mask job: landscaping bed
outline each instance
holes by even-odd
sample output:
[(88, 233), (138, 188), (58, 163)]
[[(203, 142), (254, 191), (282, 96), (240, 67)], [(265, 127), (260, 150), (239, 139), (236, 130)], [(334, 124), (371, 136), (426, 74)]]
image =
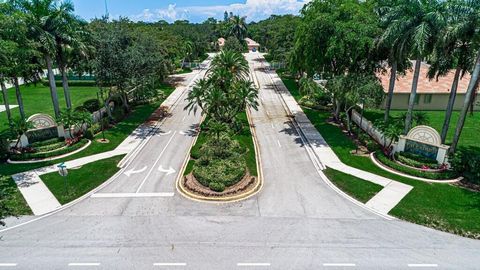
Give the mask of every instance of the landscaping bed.
[(69, 144), (64, 141), (62, 145), (60, 142), (55, 142), (51, 144), (44, 145), (33, 148), (32, 149), (33, 152), (28, 152), (19, 154), (15, 154), (11, 155), (10, 160), (15, 161), (32, 161), (46, 159), (64, 155), (75, 151), (82, 148), (89, 143), (88, 139), (84, 138), (73, 144)]
[(191, 158), (185, 170), (185, 176), (182, 183), (189, 191), (200, 196), (213, 197), (226, 197), (239, 194), (248, 190), (256, 184), (257, 176), (257, 170), (255, 153), (255, 149), (249, 124), (246, 113), (241, 113), (238, 117), (241, 128), (239, 132), (219, 133), (215, 134), (213, 130), (206, 123), (202, 125), (202, 129), (196, 143), (191, 151)]
[(378, 162), (391, 169), (398, 172), (417, 177), (434, 180), (450, 180), (458, 178), (459, 176), (457, 172), (448, 170), (438, 171), (423, 170), (418, 168), (408, 167), (402, 164), (400, 164), (396, 161), (389, 158), (381, 151), (374, 152), (374, 157)]

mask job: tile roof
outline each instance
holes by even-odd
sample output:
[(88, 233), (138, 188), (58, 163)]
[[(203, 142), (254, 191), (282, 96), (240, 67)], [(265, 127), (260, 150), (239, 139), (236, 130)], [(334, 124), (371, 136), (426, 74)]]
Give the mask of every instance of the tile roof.
[[(437, 79), (428, 80), (427, 73), (430, 65), (422, 62), (420, 71), (420, 75), (417, 89), (417, 93), (430, 94), (437, 94), (439, 93), (446, 94), (450, 93), (451, 85), (453, 81), (455, 70), (452, 70), (445, 76), (438, 77), (438, 81)], [(404, 76), (398, 74), (395, 86), (394, 93), (410, 93), (412, 84), (413, 74), (413, 69), (409, 69)], [(459, 81), (457, 93), (465, 93), (467, 89), (471, 77), (469, 73), (466, 73), (463, 78)], [(390, 68), (385, 72), (376, 74), (380, 79), (385, 92), (388, 92), (389, 81), (390, 77)], [(415, 67), (415, 61), (412, 61), (412, 67)]]

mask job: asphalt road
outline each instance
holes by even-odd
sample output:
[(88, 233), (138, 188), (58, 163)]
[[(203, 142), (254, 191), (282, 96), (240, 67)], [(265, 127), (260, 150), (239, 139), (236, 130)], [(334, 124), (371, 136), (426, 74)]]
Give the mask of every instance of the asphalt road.
[[(479, 269), (480, 242), (444, 233), (402, 221), (385, 219), (353, 203), (330, 189), (318, 174), (300, 138), (287, 117), (279, 96), (272, 85), (269, 72), (261, 68), (265, 65), (258, 54), (248, 54), (248, 59), (260, 85), (260, 109), (251, 113), (256, 127), (262, 158), (265, 185), (261, 193), (245, 201), (228, 204), (199, 203), (186, 199), (175, 191), (174, 182), (193, 139), (189, 131), (201, 118), (183, 111), (183, 100), (173, 109), (173, 115), (162, 124), (157, 136), (152, 137), (128, 166), (125, 173), (95, 195), (74, 206), (30, 224), (1, 233), (0, 250), (0, 267), (11, 267), (17, 269), (68, 269), (73, 268), (96, 269), (300, 269), (344, 268), (353, 269), (407, 269), (417, 267), (430, 267), (440, 269)], [(195, 78), (193, 74), (186, 77), (186, 82)]]

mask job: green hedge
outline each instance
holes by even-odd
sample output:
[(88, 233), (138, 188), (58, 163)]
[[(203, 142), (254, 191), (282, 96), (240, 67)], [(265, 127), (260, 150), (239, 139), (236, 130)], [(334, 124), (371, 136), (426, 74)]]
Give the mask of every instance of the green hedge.
[(65, 142), (63, 140), (62, 142), (58, 142), (51, 144), (43, 146), (37, 147), (34, 148), (37, 153), (40, 152), (47, 152), (64, 147), (65, 146)]
[(54, 138), (50, 139), (33, 143), (29, 145), (33, 148), (36, 148), (53, 144), (61, 142), (63, 142), (66, 140), (63, 138)]
[[(96, 86), (96, 82), (95, 81), (87, 80), (83, 81), (69, 80), (68, 83), (70, 87), (91, 87)], [(57, 87), (62, 87), (63, 85), (61, 79), (59, 82), (57, 79), (56, 84)], [(49, 87), (49, 82), (45, 80), (43, 80), (42, 83), (44, 86)]]
[(55, 151), (44, 153), (25, 153), (18, 155), (12, 155), (10, 159), (14, 161), (25, 161), (29, 160), (42, 159), (59, 156), (62, 155), (75, 151), (79, 149), (88, 143), (88, 139), (82, 139), (82, 140), (75, 144), (71, 146), (59, 149)]
[(418, 177), (435, 180), (445, 180), (457, 178), (459, 176), (456, 172), (452, 171), (437, 172), (433, 172), (421, 171), (406, 167), (401, 165), (390, 159), (381, 152), (376, 152), (374, 154), (378, 161), (391, 168), (397, 171), (413, 176)]
[(421, 168), (424, 166), (427, 166), (432, 169), (436, 169), (440, 168), (440, 165), (436, 162), (438, 161), (430, 159), (420, 156), (403, 152), (401, 153), (397, 153), (395, 154), (395, 158), (401, 163), (412, 167)]

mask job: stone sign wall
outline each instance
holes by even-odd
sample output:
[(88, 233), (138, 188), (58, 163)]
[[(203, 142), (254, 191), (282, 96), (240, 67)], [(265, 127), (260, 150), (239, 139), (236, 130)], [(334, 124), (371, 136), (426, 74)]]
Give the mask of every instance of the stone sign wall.
[(440, 164), (447, 163), (447, 155), (449, 148), (449, 146), (441, 144), (441, 138), (438, 132), (434, 129), (430, 127), (426, 126), (418, 126), (410, 130), (411, 131), (405, 136), (400, 136), (399, 141), (396, 147), (395, 152), (406, 152), (415, 154), (419, 155), (436, 160)]

